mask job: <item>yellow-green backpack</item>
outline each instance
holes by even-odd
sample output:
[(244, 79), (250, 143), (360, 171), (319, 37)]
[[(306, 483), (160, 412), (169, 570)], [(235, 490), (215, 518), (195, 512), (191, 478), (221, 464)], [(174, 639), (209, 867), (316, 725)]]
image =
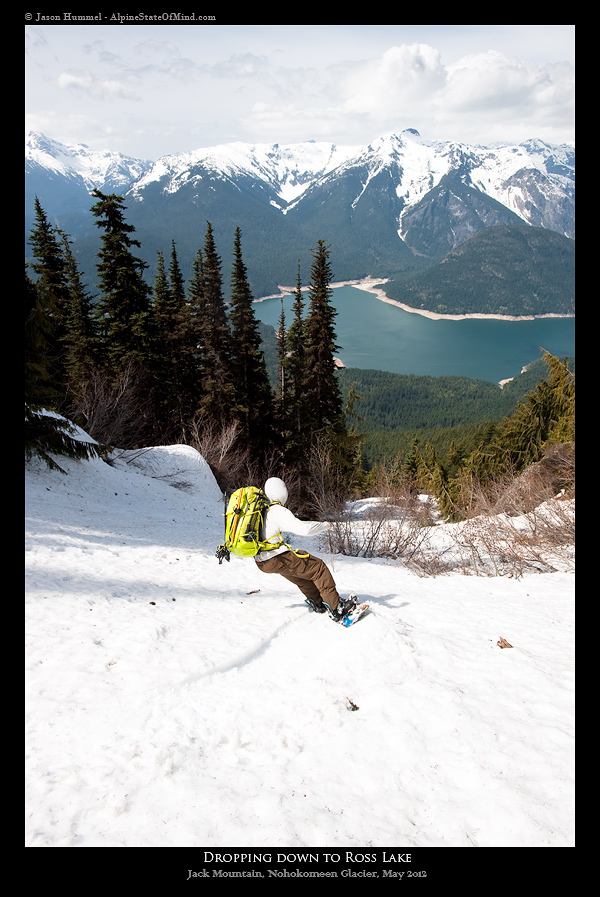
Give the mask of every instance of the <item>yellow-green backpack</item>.
[(274, 543), (264, 541), (264, 523), (267, 510), (272, 504), (266, 495), (259, 487), (241, 487), (233, 492), (229, 500), (225, 516), (225, 540), (217, 549), (216, 555), (221, 565), (223, 558), (230, 561), (230, 554), (244, 558), (254, 556), (264, 549), (273, 549), (281, 546), (284, 542)]

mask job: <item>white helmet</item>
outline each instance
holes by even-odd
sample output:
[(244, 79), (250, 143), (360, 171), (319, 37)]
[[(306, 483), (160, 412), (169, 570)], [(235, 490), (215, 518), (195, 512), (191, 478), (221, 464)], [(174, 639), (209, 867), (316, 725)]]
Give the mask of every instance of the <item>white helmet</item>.
[(283, 505), (286, 504), (288, 497), (288, 491), (283, 481), (280, 478), (272, 477), (266, 481), (264, 488), (265, 493), (271, 502), (279, 502)]

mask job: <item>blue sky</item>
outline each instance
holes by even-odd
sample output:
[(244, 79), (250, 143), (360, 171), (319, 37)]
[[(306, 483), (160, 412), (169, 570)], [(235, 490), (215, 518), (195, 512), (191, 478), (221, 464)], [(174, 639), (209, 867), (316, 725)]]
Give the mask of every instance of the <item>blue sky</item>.
[(233, 141), (253, 143), (293, 143), (311, 139), (360, 146), (382, 135), (413, 127), (427, 140), (453, 140), (478, 143), (517, 142), (534, 136), (559, 144), (574, 140), (574, 25), (237, 25), (123, 24), (50, 25), (34, 21), (26, 27), (26, 130), (37, 130), (64, 143), (85, 143), (96, 149), (108, 149), (145, 159)]

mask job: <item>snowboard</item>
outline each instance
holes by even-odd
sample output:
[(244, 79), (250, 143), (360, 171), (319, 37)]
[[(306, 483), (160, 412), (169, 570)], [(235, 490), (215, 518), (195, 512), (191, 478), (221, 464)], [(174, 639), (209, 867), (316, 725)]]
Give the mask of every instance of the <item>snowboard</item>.
[(356, 606), (341, 622), (342, 625), (346, 627), (350, 627), (362, 617), (369, 608), (369, 604), (365, 603), (361, 603)]

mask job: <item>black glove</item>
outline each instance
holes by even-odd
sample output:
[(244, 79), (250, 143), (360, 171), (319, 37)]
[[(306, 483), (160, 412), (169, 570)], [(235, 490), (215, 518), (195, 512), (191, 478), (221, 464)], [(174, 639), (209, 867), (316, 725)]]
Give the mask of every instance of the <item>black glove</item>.
[(228, 549), (224, 545), (220, 545), (217, 549), (215, 556), (218, 558), (220, 565), (224, 559), (230, 562), (230, 553)]

